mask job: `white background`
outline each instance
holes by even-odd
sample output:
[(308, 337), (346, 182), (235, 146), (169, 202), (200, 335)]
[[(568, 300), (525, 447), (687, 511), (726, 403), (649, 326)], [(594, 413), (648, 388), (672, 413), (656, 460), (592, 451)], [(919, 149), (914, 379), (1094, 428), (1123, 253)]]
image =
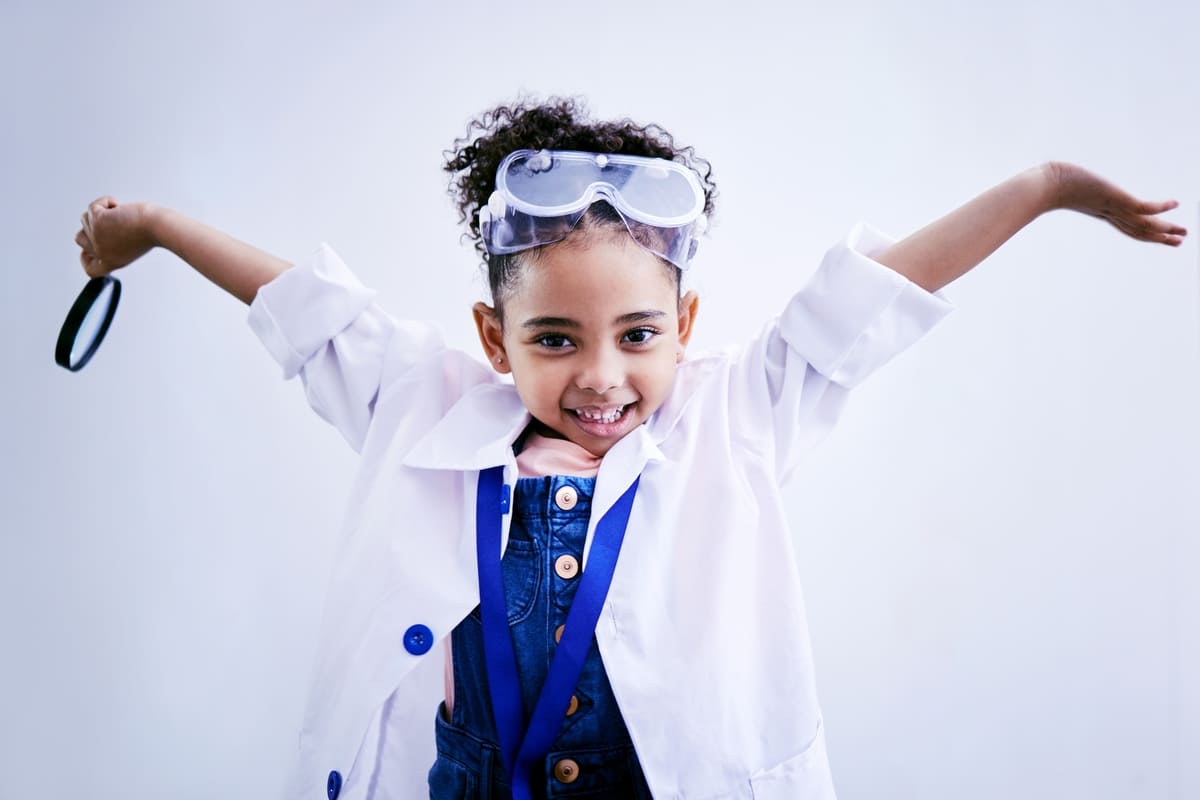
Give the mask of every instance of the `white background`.
[(751, 336), (815, 268), (823, 251), (859, 218), (901, 236), (1020, 169), (1053, 157), (1081, 162), (1147, 198), (1176, 197), (1192, 238), (1178, 250), (1132, 242), (1096, 220), (1056, 211), (947, 290), (959, 311), (858, 391), (837, 432), (814, 452), (788, 492), (806, 586), (832, 765), (841, 798), (1186, 798), (1200, 796), (1200, 466), (1197, 249), (1199, 8), (1195, 3), (1056, 2), (762, 3), (378, 3), (63, 3), (5, 0), (0, 7), (0, 229), (5, 247), (0, 332), (8, 343), (0, 431), (0, 799), (275, 797), (292, 760), (332, 551), (356, 457), (310, 410), (244, 324), (246, 309), (165, 252), (121, 273), (126, 296), (103, 350), (81, 374), (51, 363), (59, 323), (84, 281), (72, 239), (86, 202), (103, 193), (168, 204), (292, 260), (328, 240), (395, 314), (437, 320), (455, 345), (476, 349), (468, 311), (482, 288), (445, 191), (440, 156), (475, 113), (522, 93), (584, 93), (596, 115), (658, 121), (713, 162), (721, 193), (717, 218), (697, 261), (701, 347)]

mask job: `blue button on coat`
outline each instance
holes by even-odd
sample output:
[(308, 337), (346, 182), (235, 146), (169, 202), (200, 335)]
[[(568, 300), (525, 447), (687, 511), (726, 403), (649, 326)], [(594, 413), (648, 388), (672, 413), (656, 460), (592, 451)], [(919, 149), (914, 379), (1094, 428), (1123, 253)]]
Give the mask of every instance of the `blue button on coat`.
[(408, 628), (404, 635), (404, 647), (411, 655), (422, 655), (429, 651), (435, 642), (431, 629), (421, 624), (415, 624)]

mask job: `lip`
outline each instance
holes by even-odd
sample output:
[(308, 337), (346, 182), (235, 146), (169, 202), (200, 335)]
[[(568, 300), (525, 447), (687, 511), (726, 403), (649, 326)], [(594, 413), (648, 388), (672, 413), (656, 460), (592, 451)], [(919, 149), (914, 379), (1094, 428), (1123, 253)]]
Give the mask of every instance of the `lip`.
[(624, 408), (625, 410), (619, 419), (611, 423), (587, 420), (579, 415), (576, 409), (567, 409), (567, 414), (577, 427), (587, 434), (596, 438), (610, 438), (622, 436), (630, 429), (637, 402), (620, 405), (613, 404), (602, 406), (581, 406), (581, 408), (598, 411), (602, 413), (618, 408)]

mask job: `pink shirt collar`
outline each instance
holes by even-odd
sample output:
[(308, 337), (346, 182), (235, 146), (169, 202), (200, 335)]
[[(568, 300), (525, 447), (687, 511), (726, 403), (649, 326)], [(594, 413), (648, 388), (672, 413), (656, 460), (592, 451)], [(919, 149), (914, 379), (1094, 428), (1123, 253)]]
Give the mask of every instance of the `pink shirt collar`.
[(521, 452), (516, 455), (519, 477), (540, 477), (550, 475), (569, 475), (583, 477), (596, 477), (602, 459), (594, 455), (581, 446), (565, 439), (546, 437), (531, 430), (525, 438)]

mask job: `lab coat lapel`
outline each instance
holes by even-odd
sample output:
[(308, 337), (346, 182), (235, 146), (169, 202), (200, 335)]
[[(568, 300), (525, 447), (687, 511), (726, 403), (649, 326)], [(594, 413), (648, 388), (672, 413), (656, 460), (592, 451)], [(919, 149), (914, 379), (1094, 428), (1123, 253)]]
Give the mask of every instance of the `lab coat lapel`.
[[(402, 464), (409, 467), (466, 471), (476, 471), (513, 462), (512, 445), (529, 423), (530, 415), (521, 402), (514, 385), (503, 383), (477, 385), (463, 395), (438, 423), (403, 457)], [(516, 476), (506, 475), (506, 480)]]
[[(612, 447), (601, 462), (592, 503), (592, 512), (583, 553), (583, 568), (586, 566), (597, 523), (649, 464), (667, 460), (659, 445), (667, 438), (682, 417), (698, 386), (717, 363), (712, 357), (683, 363), (677, 370), (672, 390), (663, 406), (648, 420)], [(637, 500), (635, 496), (634, 507), (636, 513)]]
[[(463, 521), (459, 533), (460, 564), (472, 570), (476, 557), (476, 491), (479, 471), (496, 466), (504, 466), (504, 482), (510, 493), (518, 476), (513, 444), (528, 425), (531, 418), (512, 384), (498, 383), (478, 386), (468, 391), (426, 435), (416, 443), (402, 461), (403, 466), (423, 469), (459, 471), (463, 473), (462, 504), (459, 518)], [(507, 546), (512, 517), (506, 510), (496, 509), (502, 516), (501, 551), (495, 556), (500, 559)]]
[(662, 461), (665, 457), (646, 425), (642, 425), (614, 445), (603, 458), (597, 476), (592, 503), (592, 510), (583, 552), (583, 566), (585, 570), (597, 524), (640, 474), (648, 463)]

